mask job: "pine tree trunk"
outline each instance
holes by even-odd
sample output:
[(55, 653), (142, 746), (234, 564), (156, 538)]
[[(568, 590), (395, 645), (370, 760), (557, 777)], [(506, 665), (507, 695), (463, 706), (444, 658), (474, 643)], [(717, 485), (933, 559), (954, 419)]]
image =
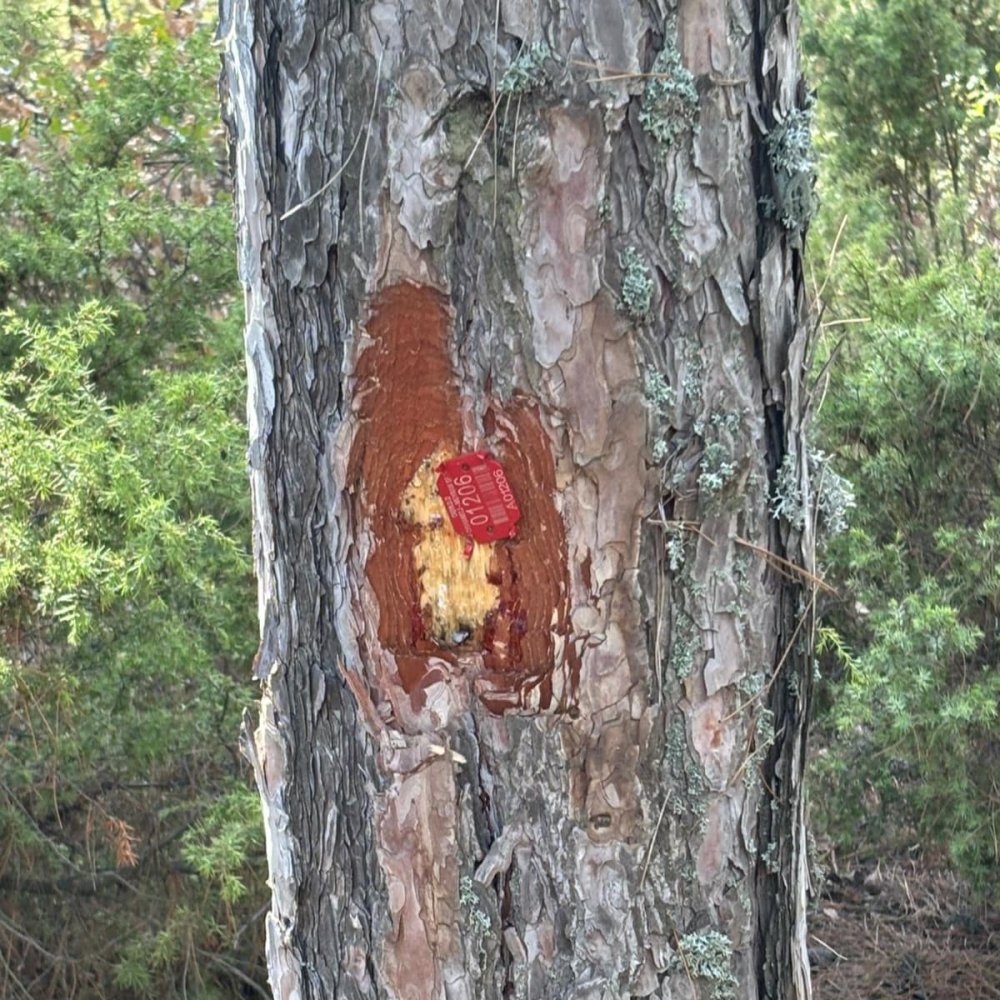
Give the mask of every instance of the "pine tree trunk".
[[(807, 165), (788, 165), (782, 140), (801, 105), (795, 5), (784, 0), (556, 1), (226, 0), (223, 10), (227, 108), (235, 160), (249, 379), (250, 460), (262, 637), (256, 667), (264, 688), (259, 720), (245, 741), (263, 800), (273, 898), (266, 937), (276, 998), (436, 998), (808, 997), (802, 773), (810, 675), (809, 579), (812, 521), (802, 436), (805, 335), (800, 250), (810, 185)], [(434, 471), (446, 458), (488, 450), (501, 465), (522, 513), (515, 539), (467, 545), (442, 510)], [(797, 516), (771, 516), (777, 489)]]

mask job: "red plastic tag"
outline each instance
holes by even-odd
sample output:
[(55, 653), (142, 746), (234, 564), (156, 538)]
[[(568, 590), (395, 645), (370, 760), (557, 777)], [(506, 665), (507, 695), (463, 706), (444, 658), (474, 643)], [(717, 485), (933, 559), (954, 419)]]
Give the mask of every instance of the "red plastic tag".
[[(464, 537), (485, 544), (514, 537), (521, 512), (502, 466), (487, 452), (476, 452), (459, 456), (438, 466), (437, 490), (443, 501), (455, 531)], [(465, 552), (468, 558), (472, 550), (470, 544)]]

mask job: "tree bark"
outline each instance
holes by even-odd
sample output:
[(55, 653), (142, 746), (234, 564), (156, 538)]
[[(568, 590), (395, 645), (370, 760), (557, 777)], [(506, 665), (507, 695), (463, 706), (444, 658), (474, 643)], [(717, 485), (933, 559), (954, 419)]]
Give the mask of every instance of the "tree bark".
[[(797, 62), (798, 11), (785, 0), (560, 0), (222, 1), (226, 104), (234, 157), (249, 380), (249, 449), (262, 638), (255, 669), (264, 686), (259, 718), (244, 734), (263, 804), (273, 898), (266, 939), (276, 998), (807, 998), (805, 922), (807, 876), (802, 777), (811, 671), (812, 502), (803, 434), (806, 336), (801, 269), (802, 222), (790, 222), (774, 137), (803, 101)], [(440, 461), (486, 450), (501, 464), (522, 512), (515, 539), (469, 547), (442, 514), (434, 483)], [(791, 483), (797, 515), (772, 516), (773, 494)]]

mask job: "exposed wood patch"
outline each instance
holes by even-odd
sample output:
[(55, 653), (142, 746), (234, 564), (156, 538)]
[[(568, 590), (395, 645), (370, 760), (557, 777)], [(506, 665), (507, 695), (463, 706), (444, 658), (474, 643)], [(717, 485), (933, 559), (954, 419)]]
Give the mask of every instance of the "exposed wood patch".
[(436, 489), (437, 467), (452, 455), (439, 451), (422, 462), (404, 492), (401, 509), (404, 520), (420, 529), (420, 536), (413, 550), (414, 567), (419, 580), (421, 624), (430, 640), (441, 646), (481, 645), (483, 628), (487, 616), (495, 613), (500, 597), (499, 588), (489, 569), (494, 557), (493, 546), (473, 545), (467, 558), (465, 540), (456, 533), (448, 520), (444, 504)]
[[(348, 462), (348, 482), (353, 486), (356, 523), (368, 525), (374, 540), (364, 570), (378, 606), (377, 643), (395, 657), (397, 683), (421, 711), (420, 691), (433, 681), (466, 679), (491, 711), (547, 709), (563, 704), (578, 680), (577, 656), (571, 644), (565, 528), (556, 503), (556, 478), (551, 444), (537, 406), (518, 398), (505, 407), (491, 402), (486, 406), (484, 440), (463, 440), (463, 400), (450, 352), (451, 318), (443, 295), (426, 286), (403, 282), (383, 290), (374, 302), (366, 328), (369, 339), (355, 362), (357, 427)], [(476, 547), (466, 559), (465, 540), (454, 532), (436, 488), (436, 470), (441, 462), (471, 447), (486, 447), (498, 454), (522, 510), (516, 539)]]
[(424, 635), (419, 582), (413, 553), (421, 538), (421, 527), (402, 515), (404, 493), (424, 460), (438, 452), (457, 453), (461, 440), (460, 396), (446, 347), (449, 319), (443, 297), (430, 288), (402, 283), (385, 290), (375, 302), (366, 329), (374, 342), (360, 353), (356, 367), (360, 426), (352, 447), (348, 470), (349, 482), (360, 487), (356, 500), (360, 523), (367, 521), (376, 539), (365, 570), (378, 602), (378, 639), (385, 648), (400, 653), (433, 652)]

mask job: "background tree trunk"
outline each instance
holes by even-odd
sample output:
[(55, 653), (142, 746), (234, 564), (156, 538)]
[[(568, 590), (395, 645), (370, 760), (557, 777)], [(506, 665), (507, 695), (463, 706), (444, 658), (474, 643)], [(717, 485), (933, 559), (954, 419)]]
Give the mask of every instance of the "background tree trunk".
[[(414, 998), (808, 997), (802, 764), (810, 677), (810, 595), (802, 584), (814, 529), (802, 436), (805, 335), (799, 250), (811, 186), (808, 162), (789, 163), (790, 128), (802, 118), (795, 5), (782, 0), (621, 0), (454, 0), (224, 1), (222, 23), (247, 309), (250, 451), (262, 637), (256, 668), (265, 685), (259, 722), (246, 740), (264, 805), (274, 903), (268, 921), (269, 966), (276, 997)], [(444, 457), (486, 448), (501, 461), (523, 512), (516, 541), (477, 547), (470, 561), (434, 503), (433, 467)], [(784, 520), (770, 514), (773, 491), (782, 489)]]

